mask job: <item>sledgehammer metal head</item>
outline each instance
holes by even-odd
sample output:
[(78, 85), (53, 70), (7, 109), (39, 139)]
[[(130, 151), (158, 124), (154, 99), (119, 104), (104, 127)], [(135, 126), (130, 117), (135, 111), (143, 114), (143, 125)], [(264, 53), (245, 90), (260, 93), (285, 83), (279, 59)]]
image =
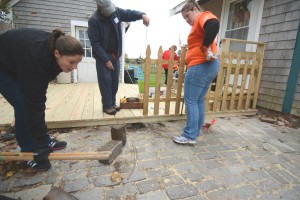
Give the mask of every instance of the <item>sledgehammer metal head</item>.
[(115, 159), (122, 151), (122, 146), (123, 148), (122, 141), (118, 140), (111, 140), (97, 150), (102, 151), (108, 152), (107, 151), (111, 153), (108, 159), (102, 160), (100, 160), (98, 161), (104, 164), (111, 164)]

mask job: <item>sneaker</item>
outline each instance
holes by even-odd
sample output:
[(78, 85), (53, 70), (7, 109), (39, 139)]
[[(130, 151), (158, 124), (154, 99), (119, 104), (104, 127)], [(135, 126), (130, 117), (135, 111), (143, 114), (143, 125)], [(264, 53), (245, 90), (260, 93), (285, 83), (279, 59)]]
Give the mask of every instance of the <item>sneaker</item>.
[(63, 141), (60, 141), (55, 139), (51, 139), (49, 143), (49, 146), (53, 151), (58, 150), (64, 149), (67, 145), (67, 142)]
[(193, 145), (197, 144), (196, 140), (187, 139), (187, 138), (181, 135), (179, 136), (177, 136), (173, 137), (173, 141), (176, 143), (181, 144), (189, 144)]
[(33, 169), (40, 171), (46, 171), (51, 168), (51, 166), (50, 162), (39, 163), (39, 164), (32, 160), (33, 161), (28, 161), (27, 160), (26, 165), (32, 168)]
[(103, 112), (109, 115), (115, 115), (117, 111), (116, 110), (112, 108), (107, 108), (109, 109), (104, 109)]

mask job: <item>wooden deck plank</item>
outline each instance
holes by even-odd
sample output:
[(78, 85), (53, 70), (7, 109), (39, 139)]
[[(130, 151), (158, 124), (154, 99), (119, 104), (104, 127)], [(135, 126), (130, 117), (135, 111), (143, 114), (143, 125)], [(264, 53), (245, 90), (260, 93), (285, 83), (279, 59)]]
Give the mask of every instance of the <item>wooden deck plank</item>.
[(73, 111), (75, 110), (75, 106), (78, 101), (79, 96), (80, 96), (81, 89), (80, 85), (79, 88), (77, 85), (72, 87), (72, 91), (66, 98), (63, 103), (56, 107), (57, 110), (61, 112), (59, 114), (53, 116), (57, 118), (53, 118), (50, 120), (55, 121), (61, 121), (70, 120), (70, 117)]
[[(52, 102), (47, 100), (46, 104), (45, 120), (48, 121), (56, 121), (63, 111), (64, 106), (65, 108), (66, 103), (74, 91), (74, 85), (70, 83), (69, 88), (68, 86), (64, 92), (63, 90), (56, 92), (54, 95), (58, 98), (53, 98)], [(63, 85), (61, 86), (59, 85), (56, 86), (59, 87), (63, 88), (65, 86)], [(47, 95), (47, 99), (48, 99), (48, 93)]]
[[(101, 97), (97, 82), (87, 84), (79, 83), (77, 84), (50, 84), (47, 92), (46, 113), (46, 123), (49, 128), (61, 128), (78, 127), (102, 125), (106, 125), (143, 122), (145, 123), (152, 122), (157, 122), (170, 120), (185, 119), (185, 114), (181, 115), (174, 115), (175, 111), (175, 101), (171, 101), (170, 108), (170, 114), (166, 115), (164, 113), (165, 105), (164, 101), (159, 103), (159, 115), (154, 115), (151, 106), (154, 108), (154, 102), (151, 102), (149, 106), (149, 116), (143, 116), (143, 109), (123, 109), (114, 116), (103, 114), (102, 109)], [(9, 125), (13, 120), (13, 108), (9, 105), (4, 98), (0, 98), (0, 125)], [(138, 84), (120, 84), (119, 90), (117, 96), (117, 103), (119, 103), (119, 98), (126, 96), (129, 97), (139, 97)], [(206, 113), (210, 116), (235, 116), (239, 113), (245, 115), (252, 115), (256, 113), (256, 110), (246, 110), (248, 111), (236, 112), (216, 112)]]
[(99, 84), (94, 84), (93, 91), (94, 104), (93, 109), (93, 119), (98, 119), (103, 117), (102, 103), (101, 104), (102, 99), (98, 85)]
[(59, 87), (56, 87), (58, 84), (49, 84), (47, 92), (47, 100), (46, 105), (50, 103), (51, 102), (52, 102), (62, 94), (69, 90), (70, 85), (68, 84), (60, 84), (59, 83)]
[[(82, 84), (80, 89), (79, 87), (79, 92), (76, 93), (73, 98), (74, 98), (74, 102), (76, 100), (74, 103), (74, 107), (69, 118), (71, 120), (82, 119), (83, 112), (87, 96), (88, 92), (88, 86), (87, 84), (83, 84), (83, 86)], [(61, 119), (63, 119), (62, 117)], [(72, 102), (73, 104), (73, 101)]]
[(87, 94), (86, 98), (83, 112), (82, 113), (82, 119), (91, 119), (93, 118), (94, 102), (94, 87), (89, 86), (87, 90), (88, 90), (86, 96)]
[(68, 84), (50, 84), (47, 91), (47, 97), (46, 106), (46, 110), (51, 109), (51, 107), (55, 107), (59, 103), (59, 99), (63, 99), (65, 97), (61, 96), (66, 93), (70, 90), (70, 85)]

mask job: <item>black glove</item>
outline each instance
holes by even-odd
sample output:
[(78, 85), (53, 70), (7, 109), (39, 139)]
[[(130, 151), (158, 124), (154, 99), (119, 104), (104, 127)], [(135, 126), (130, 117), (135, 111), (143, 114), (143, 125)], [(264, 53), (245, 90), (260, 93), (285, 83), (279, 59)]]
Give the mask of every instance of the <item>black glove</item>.
[(33, 154), (34, 160), (37, 164), (41, 164), (50, 165), (50, 163), (48, 157), (49, 155), (52, 151), (49, 146), (47, 142), (46, 144), (38, 144), (35, 149)]

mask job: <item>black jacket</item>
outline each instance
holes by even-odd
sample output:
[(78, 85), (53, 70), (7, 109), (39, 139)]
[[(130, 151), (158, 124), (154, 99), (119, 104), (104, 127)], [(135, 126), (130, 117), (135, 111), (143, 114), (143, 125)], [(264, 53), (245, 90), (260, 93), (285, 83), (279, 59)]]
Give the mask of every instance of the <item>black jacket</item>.
[[(89, 39), (91, 43), (93, 51), (93, 57), (96, 59), (100, 59), (105, 64), (109, 59), (106, 52), (108, 43), (109, 31), (109, 26), (107, 21), (103, 15), (101, 15), (100, 11), (96, 10), (89, 20), (88, 23), (88, 33)], [(114, 28), (116, 32), (118, 49), (116, 57), (120, 57), (122, 54), (122, 37), (121, 22), (130, 22), (142, 19), (142, 15), (145, 13), (139, 11), (126, 9), (126, 10), (116, 7), (116, 10), (109, 18), (113, 24)]]
[(48, 40), (50, 33), (44, 31), (33, 29), (13, 29), (15, 30), (8, 31), (0, 35), (0, 70), (8, 73), (15, 77), (19, 86), (20, 91), (23, 96), (25, 111), (26, 127), (29, 134), (37, 141), (41, 141), (47, 138), (47, 129), (45, 121), (45, 112), (46, 94), (49, 82), (54, 79), (61, 71), (56, 62), (54, 55), (49, 51), (48, 44)]

